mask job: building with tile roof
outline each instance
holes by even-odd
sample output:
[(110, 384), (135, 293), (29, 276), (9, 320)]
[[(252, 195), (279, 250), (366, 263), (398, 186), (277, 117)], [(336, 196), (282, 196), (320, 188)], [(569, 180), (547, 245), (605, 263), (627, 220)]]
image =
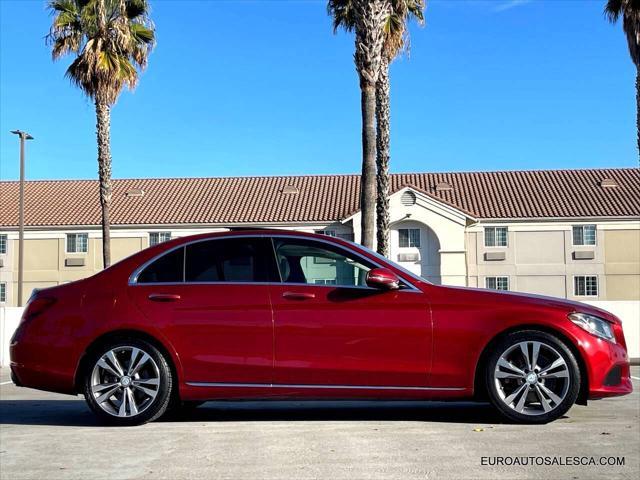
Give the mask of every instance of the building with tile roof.
[[(436, 283), (514, 290), (578, 299), (640, 300), (640, 168), (614, 169), (393, 174), (391, 178), (391, 259)], [(112, 226), (112, 253), (114, 262), (152, 244), (175, 236), (238, 227), (272, 227), (314, 231), (358, 241), (359, 237), (359, 175), (295, 176), (211, 178), (123, 179), (113, 181)], [(27, 181), (25, 188), (25, 297), (33, 288), (54, 285), (90, 275), (101, 269), (100, 211), (97, 180), (65, 180), (57, 181)], [(16, 305), (17, 261), (18, 181), (0, 181), (0, 303)]]

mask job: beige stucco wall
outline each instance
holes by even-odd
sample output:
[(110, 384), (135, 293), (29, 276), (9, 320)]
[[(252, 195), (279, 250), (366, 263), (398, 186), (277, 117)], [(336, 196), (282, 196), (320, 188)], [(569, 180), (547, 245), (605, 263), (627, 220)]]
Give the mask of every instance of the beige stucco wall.
[[(608, 284), (605, 272), (604, 257), (605, 231), (598, 225), (596, 234), (597, 240), (595, 246), (574, 246), (572, 239), (572, 226), (581, 222), (537, 224), (514, 223), (499, 223), (481, 224), (471, 227), (467, 233), (469, 285), (484, 287), (486, 276), (508, 276), (510, 290), (581, 300), (586, 298), (598, 300), (608, 299)], [(584, 297), (574, 296), (574, 275), (594, 275), (598, 277), (598, 297)], [(504, 247), (484, 247), (484, 226), (506, 226), (508, 230), (508, 245)], [(593, 253), (593, 259), (579, 260), (574, 258), (575, 251), (588, 251)], [(505, 258), (501, 260), (487, 260), (484, 255), (491, 252), (503, 252)]]
[(605, 246), (605, 270), (608, 296), (608, 300), (640, 300), (640, 230), (610, 230), (604, 232)]
[(565, 251), (564, 247), (565, 243), (564, 232), (560, 231), (534, 231), (532, 232), (514, 232), (515, 244), (515, 256), (514, 260), (517, 265), (533, 264), (540, 265), (556, 265), (565, 263)]
[(561, 275), (532, 275), (528, 276), (517, 276), (512, 282), (512, 289), (521, 292), (538, 294), (552, 296), (559, 296), (558, 293), (565, 291), (565, 276)]

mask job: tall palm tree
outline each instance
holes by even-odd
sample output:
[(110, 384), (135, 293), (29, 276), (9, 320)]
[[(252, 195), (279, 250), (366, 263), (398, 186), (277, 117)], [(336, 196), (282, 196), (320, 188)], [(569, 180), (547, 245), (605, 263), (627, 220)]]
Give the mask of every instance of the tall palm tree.
[(354, 59), (359, 78), (361, 93), (362, 137), (362, 166), (360, 203), (361, 213), (361, 243), (368, 248), (373, 248), (375, 220), (376, 176), (376, 137), (375, 114), (375, 91), (380, 69), (384, 39), (384, 26), (390, 13), (390, 0), (353, 0), (346, 2), (339, 0), (328, 0), (328, 12), (333, 18), (334, 31), (341, 27), (355, 31), (355, 50)]
[(422, 25), (424, 17), (425, 0), (391, 0), (392, 13), (388, 18), (384, 27), (385, 39), (379, 77), (376, 86), (376, 114), (377, 136), (377, 188), (376, 211), (377, 251), (384, 256), (389, 256), (389, 230), (390, 226), (389, 205), (389, 187), (390, 137), (390, 96), (389, 65), (404, 49), (408, 48), (408, 35), (407, 22), (412, 16)]
[(640, 155), (640, 0), (608, 0), (605, 9), (605, 14), (612, 23), (615, 23), (621, 16), (623, 20), (623, 29), (627, 38), (630, 56), (636, 67), (636, 90), (637, 116), (636, 120), (637, 124), (637, 136), (638, 150)]
[(53, 22), (47, 40), (52, 46), (52, 58), (56, 60), (68, 54), (75, 54), (75, 58), (66, 71), (66, 76), (90, 98), (94, 101), (97, 120), (97, 137), (100, 192), (100, 201), (102, 213), (103, 261), (105, 269), (110, 265), (110, 226), (109, 213), (111, 198), (110, 110), (124, 87), (134, 88), (138, 81), (138, 71), (146, 67), (148, 57), (155, 44), (155, 31), (149, 16), (149, 6), (146, 0), (50, 0), (48, 7), (53, 16)]

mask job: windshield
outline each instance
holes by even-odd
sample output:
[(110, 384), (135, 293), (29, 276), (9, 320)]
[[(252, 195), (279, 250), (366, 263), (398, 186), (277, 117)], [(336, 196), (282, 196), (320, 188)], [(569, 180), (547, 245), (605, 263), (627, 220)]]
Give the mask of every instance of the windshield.
[(378, 259), (390, 264), (395, 268), (399, 270), (403, 273), (417, 281), (428, 283), (431, 283), (424, 278), (409, 270), (403, 267), (384, 256), (373, 250), (358, 244), (357, 245), (358, 247), (366, 251)]

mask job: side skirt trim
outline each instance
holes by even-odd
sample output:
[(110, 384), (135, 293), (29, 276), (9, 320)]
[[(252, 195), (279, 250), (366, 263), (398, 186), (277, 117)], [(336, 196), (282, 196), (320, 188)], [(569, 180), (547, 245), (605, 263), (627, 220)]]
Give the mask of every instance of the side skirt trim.
[(289, 388), (294, 389), (298, 388), (311, 389), (337, 389), (360, 390), (406, 390), (429, 391), (462, 391), (466, 388), (458, 387), (439, 387), (435, 388), (431, 387), (405, 386), (378, 386), (356, 385), (319, 385), (297, 384), (272, 384), (250, 383), (227, 383), (205, 382), (186, 382), (187, 385), (197, 387), (216, 387), (239, 388)]

